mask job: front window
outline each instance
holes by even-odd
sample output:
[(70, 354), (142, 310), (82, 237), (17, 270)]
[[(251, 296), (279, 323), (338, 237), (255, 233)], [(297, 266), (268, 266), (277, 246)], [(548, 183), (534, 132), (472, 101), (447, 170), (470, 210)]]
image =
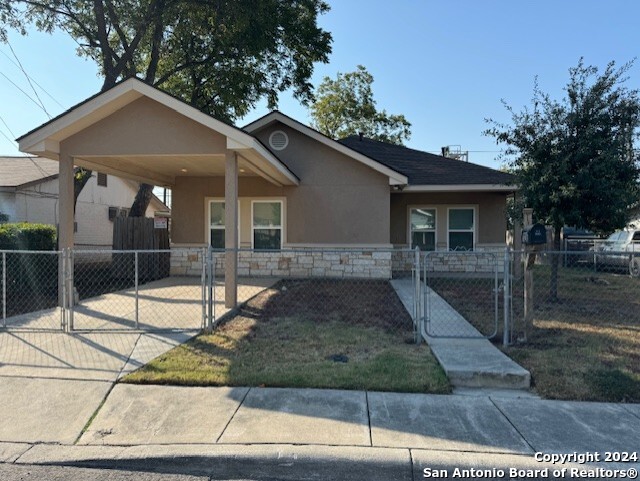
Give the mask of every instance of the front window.
[(410, 210), (411, 248), (418, 246), (420, 250), (431, 251), (435, 251), (436, 233), (436, 209), (415, 208)]
[(212, 248), (217, 249), (225, 249), (225, 203), (222, 201), (210, 201), (210, 243)]
[(252, 221), (253, 249), (280, 249), (282, 246), (282, 202), (278, 201), (253, 201)]
[(451, 208), (448, 213), (448, 242), (449, 250), (461, 250), (468, 251), (473, 250), (475, 242), (474, 236), (475, 234), (475, 211), (471, 208)]

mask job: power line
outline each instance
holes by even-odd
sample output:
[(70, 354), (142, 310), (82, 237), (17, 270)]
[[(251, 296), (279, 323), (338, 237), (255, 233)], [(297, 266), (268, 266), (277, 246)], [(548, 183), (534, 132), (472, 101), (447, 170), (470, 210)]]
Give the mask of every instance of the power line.
[(11, 144), (15, 144), (15, 141), (7, 136), (3, 130), (0, 130), (0, 134), (8, 140)]
[[(42, 109), (42, 106), (35, 100), (26, 92), (19, 86), (8, 77), (7, 75), (0, 71), (0, 75), (1, 75), (6, 79), (15, 87), (19, 90), (28, 98), (38, 107)], [(46, 111), (46, 109), (44, 110), (47, 115), (50, 115)], [(51, 118), (51, 116), (48, 117)]]
[(0, 120), (5, 126), (9, 132), (13, 137), (16, 137), (9, 126), (2, 117), (3, 116), (0, 116)]
[(31, 80), (15, 52), (7, 37), (7, 44), (12, 53), (16, 60), (20, 69), (25, 76), (30, 86), (42, 108), (50, 120), (51, 116), (46, 109)]
[[(63, 109), (67, 108), (62, 104), (54, 97), (32, 77), (30, 75), (29, 77), (34, 84), (41, 89), (42, 93), (43, 92), (52, 100)], [(1, 53), (15, 66), (19, 68), (19, 66), (7, 53), (2, 50), (0, 50), (0, 54)]]

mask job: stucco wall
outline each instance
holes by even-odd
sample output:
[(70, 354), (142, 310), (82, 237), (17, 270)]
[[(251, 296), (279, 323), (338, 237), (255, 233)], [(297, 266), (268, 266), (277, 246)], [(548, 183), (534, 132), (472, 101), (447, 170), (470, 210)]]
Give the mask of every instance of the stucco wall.
[[(250, 246), (249, 198), (279, 197), (285, 199), (285, 244), (292, 245), (327, 244), (332, 245), (389, 245), (389, 191), (388, 178), (366, 166), (282, 125), (276, 125), (257, 133), (257, 137), (267, 146), (270, 133), (274, 130), (284, 130), (289, 137), (289, 144), (286, 149), (275, 153), (301, 180), (298, 187), (278, 187), (260, 178), (254, 177), (239, 177), (239, 197), (247, 200), (240, 207), (241, 225), (241, 244)], [(178, 177), (172, 193), (172, 241), (177, 244), (199, 244), (207, 242), (205, 197), (224, 198), (224, 177), (199, 178), (193, 177)]]
[(500, 193), (391, 193), (391, 243), (397, 246), (408, 246), (408, 225), (409, 206), (415, 206), (436, 207), (436, 213), (437, 249), (447, 249), (447, 211), (448, 207), (467, 206), (476, 206), (477, 217), (476, 221), (477, 237), (476, 244), (506, 244), (506, 194)]
[(226, 138), (222, 135), (214, 132), (200, 124), (183, 116), (168, 108), (150, 99), (143, 97), (122, 108), (106, 118), (91, 125), (61, 142), (61, 151), (73, 156), (104, 155), (128, 155), (179, 154), (183, 155), (221, 153), (226, 147)]

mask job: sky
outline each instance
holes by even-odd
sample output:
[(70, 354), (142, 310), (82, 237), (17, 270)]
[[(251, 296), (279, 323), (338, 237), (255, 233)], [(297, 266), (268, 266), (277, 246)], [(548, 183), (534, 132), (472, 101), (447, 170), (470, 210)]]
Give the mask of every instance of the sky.
[[(629, 0), (540, 0), (534, 1), (514, 0), (328, 0), (332, 10), (320, 18), (319, 24), (333, 34), (333, 51), (328, 64), (317, 64), (312, 81), (317, 86), (324, 77), (352, 71), (361, 63), (374, 77), (373, 92), (379, 108), (395, 114), (404, 114), (412, 124), (412, 135), (406, 146), (436, 153), (444, 145), (458, 145), (469, 154), (470, 161), (496, 168), (500, 167), (499, 150), (494, 138), (483, 136), (487, 117), (506, 123), (510, 118), (500, 99), (519, 110), (529, 103), (536, 75), (542, 90), (559, 99), (568, 79), (568, 71), (583, 56), (586, 63), (603, 69), (612, 60), (619, 65), (634, 59), (640, 53), (640, 29), (636, 26), (640, 13), (640, 2)], [(14, 32), (10, 36), (10, 45), (0, 43), (0, 155), (19, 155), (14, 139), (48, 120), (47, 114), (17, 88), (35, 97), (10, 48), (14, 50), (24, 69), (43, 88), (35, 87), (49, 114), (54, 116), (98, 91), (102, 83), (95, 64), (76, 55), (76, 44), (66, 33), (43, 34), (33, 30), (25, 38)], [(305, 123), (309, 123), (309, 112), (287, 93), (280, 97), (279, 110)], [(267, 113), (266, 103), (261, 103), (247, 116), (236, 123), (241, 126)], [(629, 72), (628, 88), (640, 88), (640, 59)]]

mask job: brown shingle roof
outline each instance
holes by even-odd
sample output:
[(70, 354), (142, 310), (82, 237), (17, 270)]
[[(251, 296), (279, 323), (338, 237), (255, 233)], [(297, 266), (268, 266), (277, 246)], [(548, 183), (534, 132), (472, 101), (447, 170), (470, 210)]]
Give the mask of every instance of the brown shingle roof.
[(0, 157), (0, 187), (16, 187), (33, 182), (42, 180), (56, 176), (59, 172), (59, 167), (58, 162), (48, 159), (37, 157)]
[(515, 185), (515, 179), (513, 175), (473, 163), (457, 160), (367, 138), (360, 140), (359, 136), (350, 136), (339, 141), (344, 145), (385, 165), (390, 168), (407, 176), (410, 185), (484, 185)]

